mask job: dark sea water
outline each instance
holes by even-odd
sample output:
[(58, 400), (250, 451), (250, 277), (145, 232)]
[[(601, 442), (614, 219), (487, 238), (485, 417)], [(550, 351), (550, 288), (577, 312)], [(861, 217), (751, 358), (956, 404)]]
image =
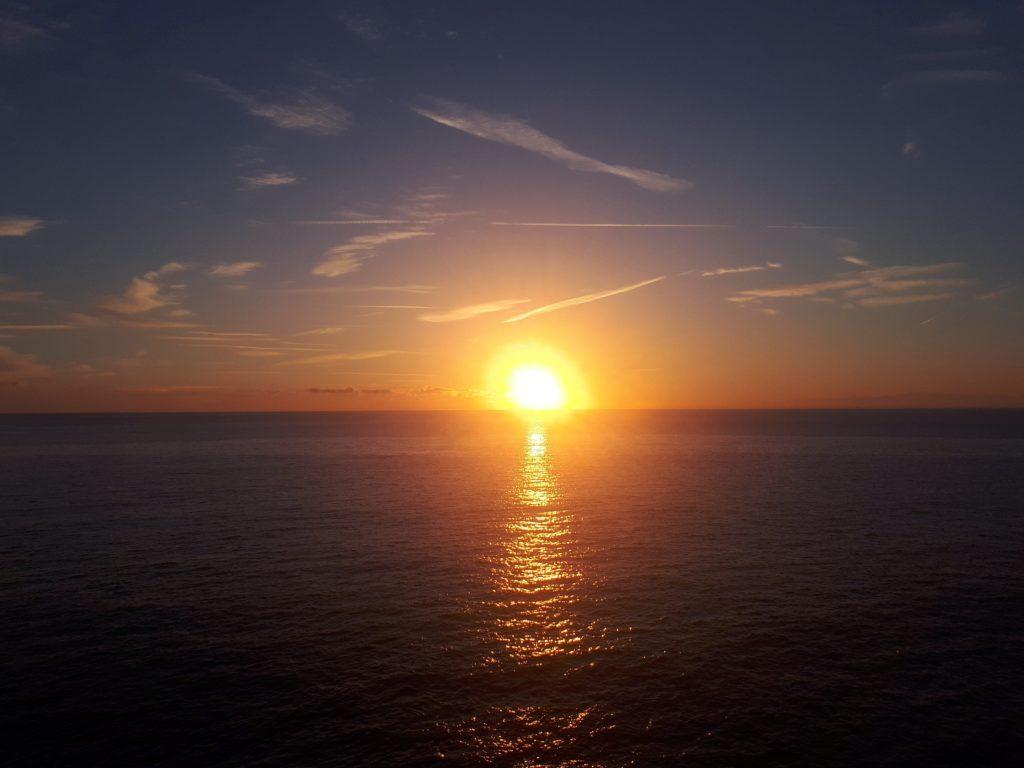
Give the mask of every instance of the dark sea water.
[(502, 414), (361, 414), (0, 417), (0, 762), (5, 765), (264, 766), (1017, 766), (1024, 754), (1024, 412), (599, 412), (545, 425)]

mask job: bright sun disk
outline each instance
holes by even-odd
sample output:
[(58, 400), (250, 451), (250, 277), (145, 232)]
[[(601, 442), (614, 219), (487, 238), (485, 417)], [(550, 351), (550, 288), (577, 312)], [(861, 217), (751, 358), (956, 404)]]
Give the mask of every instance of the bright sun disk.
[(520, 408), (530, 410), (555, 410), (563, 407), (566, 402), (566, 392), (559, 377), (549, 368), (539, 365), (522, 365), (513, 370), (509, 382), (508, 396), (513, 403)]

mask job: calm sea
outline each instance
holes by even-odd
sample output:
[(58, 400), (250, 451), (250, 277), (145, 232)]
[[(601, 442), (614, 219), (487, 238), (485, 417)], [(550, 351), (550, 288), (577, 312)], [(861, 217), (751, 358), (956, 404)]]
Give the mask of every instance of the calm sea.
[(373, 766), (1016, 766), (1024, 753), (1024, 412), (666, 412), (594, 413), (545, 424), (502, 414), (325, 414), (0, 417), (0, 762), (6, 765)]

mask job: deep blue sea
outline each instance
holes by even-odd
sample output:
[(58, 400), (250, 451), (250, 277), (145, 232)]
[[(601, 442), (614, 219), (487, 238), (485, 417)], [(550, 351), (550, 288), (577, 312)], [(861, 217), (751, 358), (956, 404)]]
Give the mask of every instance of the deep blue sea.
[(604, 766), (1017, 766), (1024, 757), (1024, 412), (1019, 411), (595, 412), (548, 423), (496, 413), (40, 416), (0, 416), (0, 763), (9, 766)]

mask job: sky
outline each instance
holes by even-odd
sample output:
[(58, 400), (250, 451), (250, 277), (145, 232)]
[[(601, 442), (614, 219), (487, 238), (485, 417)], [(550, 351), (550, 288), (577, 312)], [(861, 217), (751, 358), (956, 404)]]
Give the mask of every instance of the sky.
[(573, 371), (593, 408), (676, 408), (1024, 406), (1024, 3), (453, 2), (48, 2), (0, 5), (0, 411), (132, 411), (491, 408), (498, 389), (488, 372), (514, 349), (558, 359)]

